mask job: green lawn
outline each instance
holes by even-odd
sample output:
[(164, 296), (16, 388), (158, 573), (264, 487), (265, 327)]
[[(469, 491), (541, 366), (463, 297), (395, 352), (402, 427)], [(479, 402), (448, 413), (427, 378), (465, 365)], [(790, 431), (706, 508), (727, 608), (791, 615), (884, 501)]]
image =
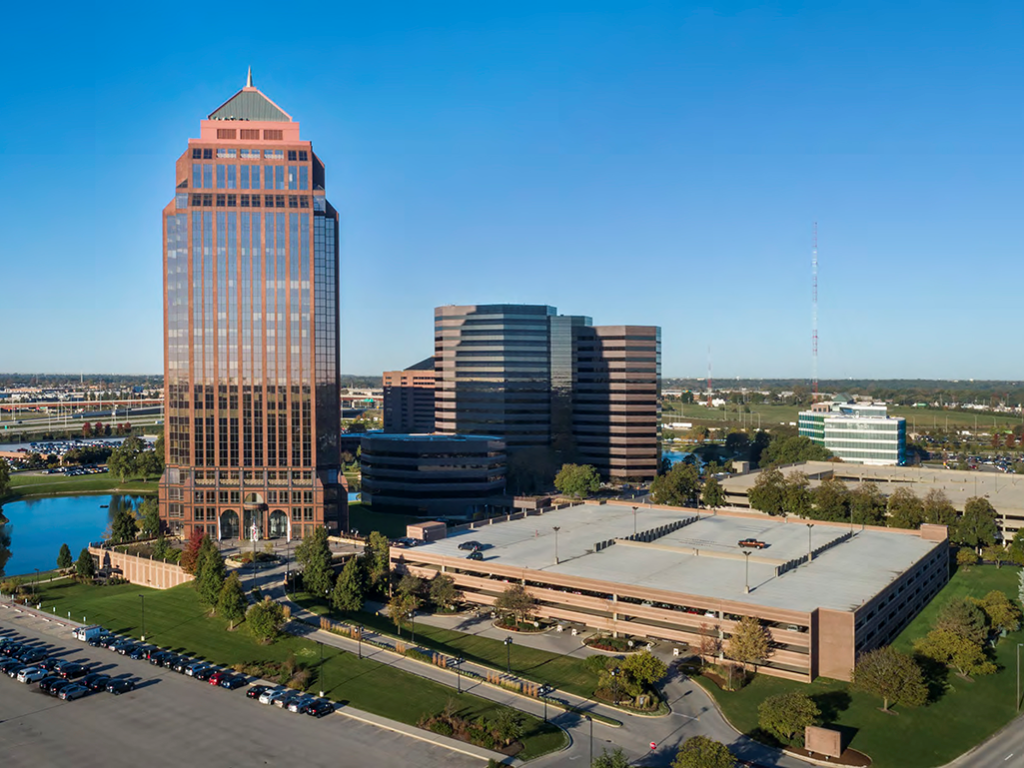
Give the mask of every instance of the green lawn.
[[(881, 713), (879, 700), (862, 693), (851, 691), (847, 683), (821, 678), (809, 685), (758, 675), (748, 687), (736, 693), (722, 692), (706, 681), (700, 680), (713, 694), (732, 723), (742, 731), (749, 733), (757, 727), (757, 705), (768, 696), (796, 690), (816, 698), (829, 725), (846, 731), (852, 747), (870, 755), (876, 768), (926, 768), (945, 764), (996, 732), (1015, 715), (1015, 645), (1024, 641), (1024, 630), (1010, 635), (999, 642), (995, 654), (1001, 672), (968, 682), (951, 673), (946, 678), (947, 690), (937, 701), (918, 709), (896, 707), (898, 717)], [(951, 581), (897, 639), (894, 645), (903, 650), (910, 650), (913, 640), (926, 634), (940, 606), (951, 598), (969, 595), (980, 597), (992, 589), (1000, 589), (1016, 600), (1018, 568), (983, 566), (956, 573)]]
[[(163, 647), (225, 664), (259, 660), (282, 661), (292, 653), (298, 661), (315, 666), (319, 661), (319, 647), (315, 642), (286, 635), (269, 646), (260, 645), (252, 639), (244, 627), (229, 632), (225, 621), (205, 614), (191, 585), (160, 591), (132, 585), (98, 587), (63, 581), (47, 585), (39, 590), (43, 607), (65, 617), (69, 609), (73, 619), (101, 624), (112, 631), (138, 637), (142, 634), (142, 600), (137, 595), (144, 594), (146, 639)], [(456, 699), (460, 714), (473, 718), (482, 714), (492, 718), (500, 706), (476, 696), (456, 693), (450, 688), (325, 645), (324, 690), (334, 700), (348, 702), (358, 708), (408, 724), (415, 724), (420, 717), (441, 711), (449, 699)], [(523, 739), (526, 750), (521, 756), (528, 759), (561, 747), (566, 742), (563, 732), (527, 714), (527, 735)], [(321, 683), (314, 681), (310, 689), (318, 692)]]
[[(509, 651), (511, 672), (523, 678), (551, 685), (562, 690), (587, 698), (592, 696), (597, 684), (597, 675), (586, 668), (582, 658), (557, 654), (519, 644), (513, 643)], [(420, 622), (415, 624), (415, 637), (417, 644), (448, 654), (463, 657), (469, 661), (500, 669), (506, 669), (506, 648), (501, 641), (467, 633), (435, 627)], [(326, 604), (311, 597), (305, 592), (291, 595), (294, 601), (315, 613), (360, 624), (372, 629), (392, 635), (396, 634), (395, 626), (388, 617), (365, 612), (351, 613), (338, 613), (328, 609)], [(409, 632), (407, 627), (402, 633), (404, 638), (409, 639)]]
[(119, 477), (108, 473), (70, 477), (61, 475), (30, 475), (16, 473), (11, 475), (11, 483), (9, 492), (0, 502), (8, 502), (34, 496), (74, 495), (92, 493), (111, 493), (156, 494), (159, 477), (144, 479), (130, 479), (122, 484)]
[(372, 531), (378, 531), (391, 539), (400, 538), (406, 536), (406, 525), (422, 521), (425, 518), (398, 513), (376, 512), (369, 506), (359, 502), (349, 503), (349, 526), (351, 530), (358, 530), (361, 535), (366, 535)]

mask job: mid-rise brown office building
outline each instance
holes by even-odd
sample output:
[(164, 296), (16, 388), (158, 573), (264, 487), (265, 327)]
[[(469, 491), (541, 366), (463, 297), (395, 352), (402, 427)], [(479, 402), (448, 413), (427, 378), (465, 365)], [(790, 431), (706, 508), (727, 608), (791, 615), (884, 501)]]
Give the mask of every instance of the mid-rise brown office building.
[(434, 430), (435, 410), (435, 381), (434, 358), (432, 357), (403, 370), (386, 372), (382, 374), (383, 397), (383, 428), (386, 433), (428, 433)]
[(347, 526), (347, 500), (340, 464), (338, 253), (338, 214), (325, 198), (325, 168), (293, 119), (252, 84), (251, 76), (246, 86), (210, 114), (175, 165), (175, 197), (163, 211), (164, 255), (166, 470), (160, 484), (160, 516), (171, 532), (187, 537), (196, 528), (221, 539), (281, 537), (300, 538), (322, 524), (334, 532)]

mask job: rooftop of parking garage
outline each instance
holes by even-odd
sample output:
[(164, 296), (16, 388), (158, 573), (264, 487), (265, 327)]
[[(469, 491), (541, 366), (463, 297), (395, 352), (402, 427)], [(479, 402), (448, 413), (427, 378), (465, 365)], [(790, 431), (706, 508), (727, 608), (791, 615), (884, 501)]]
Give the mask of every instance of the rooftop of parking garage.
[[(761, 516), (728, 515), (640, 506), (636, 514), (636, 531), (643, 533), (696, 515), (697, 521), (646, 542), (621, 541), (634, 533), (634, 514), (631, 506), (586, 504), (458, 532), (422, 547), (428, 553), (464, 558), (468, 552), (457, 547), (468, 540), (482, 543), (483, 562), (516, 567), (798, 611), (807, 613), (819, 607), (850, 611), (867, 602), (935, 548), (937, 544), (906, 533), (854, 529), (854, 536), (816, 555), (814, 559), (776, 577), (776, 565), (808, 554), (808, 538), (815, 550), (850, 532), (844, 527), (816, 525), (809, 529), (802, 520), (786, 522)], [(738, 546), (740, 539), (754, 538), (768, 545), (763, 549), (747, 550)], [(745, 551), (751, 551), (749, 566), (750, 594), (745, 593)], [(619, 538), (617, 543), (599, 550), (598, 543)], [(555, 563), (556, 526), (558, 559)]]

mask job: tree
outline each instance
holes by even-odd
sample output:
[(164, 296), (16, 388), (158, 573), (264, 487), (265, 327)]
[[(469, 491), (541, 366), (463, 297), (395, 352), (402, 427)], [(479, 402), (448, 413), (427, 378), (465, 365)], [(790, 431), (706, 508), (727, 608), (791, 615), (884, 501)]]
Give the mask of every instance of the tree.
[(945, 630), (963, 637), (976, 644), (980, 645), (987, 639), (988, 629), (985, 615), (975, 602), (964, 598), (955, 598), (950, 600), (941, 607), (934, 624), (934, 629)]
[(77, 580), (84, 581), (90, 581), (95, 577), (96, 571), (95, 561), (87, 548), (83, 548), (80, 553), (75, 565)]
[(700, 632), (698, 649), (701, 663), (703, 665), (716, 658), (720, 655), (723, 649), (722, 641), (720, 635), (720, 628), (717, 624), (712, 626), (702, 622), (699, 627)]
[(760, 472), (754, 484), (749, 491), (748, 496), (751, 507), (772, 516), (784, 516), (786, 512), (785, 502), (786, 490), (786, 482), (781, 471), (773, 466)]
[(689, 738), (682, 744), (672, 764), (672, 768), (734, 768), (737, 764), (736, 760), (725, 744), (701, 735), (697, 735)]
[(957, 566), (969, 567), (977, 564), (980, 558), (974, 550), (969, 548), (961, 548), (957, 550), (956, 560)]
[(234, 629), (235, 624), (243, 619), (246, 614), (246, 597), (240, 580), (237, 573), (233, 572), (224, 582), (217, 600), (217, 612), (225, 619), (229, 621), (229, 629)]
[(525, 728), (522, 713), (510, 707), (505, 707), (500, 710), (494, 721), (494, 729), (497, 735), (504, 745), (509, 745), (524, 734)]
[(179, 564), (186, 573), (191, 574), (195, 574), (200, 552), (202, 548), (204, 541), (207, 538), (205, 532), (199, 527), (193, 527), (190, 537), (180, 557)]
[(988, 593), (977, 603), (986, 616), (992, 629), (997, 632), (1014, 632), (1020, 628), (1022, 615), (1021, 609), (1000, 590), (993, 590)]
[(981, 556), (984, 560), (996, 563), (997, 569), (1001, 567), (1002, 563), (1010, 560), (1010, 554), (1008, 550), (999, 544), (991, 544), (983, 548)]
[(147, 537), (155, 537), (159, 535), (161, 530), (161, 525), (159, 511), (159, 504), (157, 500), (152, 498), (148, 498), (140, 505), (139, 510), (143, 535)]
[(883, 699), (882, 711), (889, 712), (889, 701), (911, 707), (922, 706), (927, 700), (928, 690), (920, 667), (912, 657), (889, 646), (883, 646), (861, 656), (853, 670), (852, 687)]
[(955, 508), (943, 491), (939, 489), (932, 489), (926, 495), (923, 502), (924, 523), (952, 526), (956, 523), (957, 512)]
[(400, 635), (402, 627), (406, 620), (418, 609), (420, 602), (416, 596), (410, 593), (404, 593), (397, 590), (392, 596), (388, 604), (388, 614), (395, 625)]
[(628, 758), (620, 747), (615, 747), (611, 752), (606, 748), (602, 748), (602, 753), (593, 760), (590, 768), (629, 768), (631, 764)]
[(982, 497), (972, 497), (965, 502), (964, 512), (954, 529), (951, 538), (957, 543), (972, 547), (978, 550), (988, 545), (993, 544), (998, 533), (997, 515), (988, 500)]
[(644, 686), (649, 686), (664, 678), (668, 671), (667, 665), (659, 658), (647, 650), (642, 650), (627, 657), (621, 664), (621, 668), (636, 681)]
[(444, 610), (452, 610), (462, 598), (462, 593), (455, 585), (454, 579), (450, 576), (446, 574), (439, 574), (432, 579), (429, 586), (429, 597), (432, 603)]
[(223, 559), (215, 544), (207, 537), (204, 542), (198, 558), (194, 582), (201, 601), (212, 608), (217, 606), (220, 595), (225, 583), (226, 572)]
[(813, 492), (813, 516), (820, 520), (841, 522), (849, 519), (849, 492), (842, 480), (835, 478), (825, 478)]
[(499, 611), (513, 616), (517, 624), (523, 623), (536, 612), (537, 606), (535, 598), (520, 584), (511, 584), (511, 585), (496, 598), (494, 606)]
[(125, 504), (116, 510), (113, 521), (111, 525), (111, 540), (114, 542), (128, 542), (135, 539), (137, 533), (136, 518), (134, 512), (129, 504)]
[(914, 643), (914, 648), (917, 653), (954, 668), (963, 676), (993, 674), (996, 670), (996, 666), (986, 658), (982, 646), (966, 637), (946, 629), (935, 629)]
[(10, 487), (10, 466), (6, 460), (7, 459), (0, 458), (0, 497), (6, 495)]
[(775, 736), (785, 743), (802, 745), (805, 728), (816, 724), (820, 711), (810, 696), (797, 692), (791, 692), (771, 696), (762, 701), (758, 708), (758, 723), (761, 729)]
[(390, 548), (387, 538), (379, 532), (373, 530), (369, 535), (364, 551), (365, 570), (371, 587), (375, 589), (380, 589), (382, 585), (387, 583), (390, 570)]
[(89, 422), (84, 422), (82, 428), (82, 436), (89, 439), (92, 435), (92, 426)]
[(709, 476), (705, 482), (702, 490), (701, 499), (703, 504), (708, 508), (715, 509), (724, 506), (726, 498), (724, 489), (720, 482), (713, 476)]
[(337, 610), (345, 612), (352, 612), (361, 610), (364, 603), (362, 570), (358, 559), (352, 557), (345, 564), (335, 584), (331, 597), (332, 604)]
[(125, 439), (122, 444), (113, 450), (107, 462), (108, 469), (112, 473), (118, 475), (123, 483), (130, 476), (138, 474), (139, 470), (139, 458), (145, 449), (145, 445), (140, 438), (132, 436)]
[(327, 528), (317, 525), (296, 549), (296, 560), (304, 566), (303, 575), (303, 583), (306, 590), (311, 594), (320, 597), (324, 597), (328, 595), (334, 583), (334, 575), (332, 565), (332, 556), (329, 545)]
[(909, 529), (915, 529), (919, 528), (924, 519), (924, 511), (922, 502), (913, 492), (905, 488), (898, 488), (889, 497), (887, 507), (889, 518), (888, 523), (889, 527)]
[(564, 464), (556, 476), (554, 482), (555, 487), (560, 493), (576, 498), (582, 498), (597, 492), (600, 488), (600, 478), (595, 468), (589, 465)]
[(406, 573), (401, 576), (396, 587), (397, 591), (404, 594), (410, 594), (418, 597), (421, 593), (423, 589), (423, 580), (416, 576), (410, 573)]
[(867, 525), (883, 525), (886, 512), (886, 501), (874, 482), (864, 482), (857, 488), (850, 492), (849, 497), (851, 520), (854, 524)]
[(1018, 564), (1024, 565), (1024, 558), (1018, 558), (1016, 555), (1024, 556), (1024, 526), (1016, 531), (1010, 543), (1009, 548), (1012, 561)]
[(790, 514), (803, 517), (812, 517), (812, 501), (813, 497), (810, 487), (809, 479), (805, 473), (793, 470), (786, 478), (783, 485), (783, 514)]
[(251, 605), (246, 612), (246, 622), (254, 638), (263, 643), (269, 643), (277, 637), (285, 621), (284, 607), (280, 604), (267, 598), (262, 601)]
[(68, 570), (75, 564), (70, 550), (66, 542), (61, 546), (57, 560), (57, 565), (60, 570)]
[(693, 464), (680, 461), (675, 464), (668, 473), (656, 477), (651, 486), (651, 496), (654, 503), (675, 506), (682, 506), (693, 503), (697, 497), (700, 484), (699, 472)]
[(822, 446), (803, 436), (776, 436), (768, 445), (761, 454), (760, 461), (761, 466), (792, 464), (807, 461), (826, 461), (834, 457), (832, 453)]
[(756, 666), (766, 660), (770, 653), (770, 635), (757, 618), (752, 616), (746, 616), (734, 627), (732, 635), (728, 641), (726, 650), (729, 658), (742, 662), (745, 670), (748, 663)]

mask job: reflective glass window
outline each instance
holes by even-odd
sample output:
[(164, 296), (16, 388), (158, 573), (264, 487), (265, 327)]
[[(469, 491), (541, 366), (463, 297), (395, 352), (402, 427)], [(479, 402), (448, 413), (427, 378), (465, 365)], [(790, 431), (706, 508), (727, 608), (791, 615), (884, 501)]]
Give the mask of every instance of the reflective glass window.
[(192, 188), (202, 188), (202, 177), (201, 164), (192, 164)]
[(218, 164), (216, 167), (216, 185), (218, 189), (224, 189), (226, 186), (226, 166)]
[(298, 157), (299, 161), (304, 162), (308, 161), (308, 155), (307, 151), (301, 150), (298, 153)]
[(296, 190), (298, 181), (297, 179), (296, 166), (288, 166), (288, 190)]
[(279, 190), (285, 189), (285, 167), (281, 165), (274, 166), (275, 176), (275, 188)]
[(179, 193), (175, 195), (176, 209), (186, 208), (188, 205), (188, 193)]
[(299, 174), (298, 179), (298, 189), (303, 190), (308, 189), (308, 166), (300, 166), (298, 169)]
[(259, 166), (252, 166), (251, 175), (251, 188), (255, 190), (260, 189), (260, 170)]
[(203, 188), (213, 189), (213, 164), (203, 164)]
[(237, 166), (233, 165), (229, 165), (227, 168), (227, 189), (237, 189), (236, 180)]
[(198, 148), (194, 148), (192, 151), (192, 159), (202, 159), (202, 150)]
[(264, 166), (264, 189), (268, 190), (272, 190), (274, 188), (273, 175), (273, 166), (266, 165), (268, 166)]
[(242, 189), (249, 189), (249, 170), (250, 166), (246, 165), (241, 165), (239, 171), (240, 171), (239, 188)]

